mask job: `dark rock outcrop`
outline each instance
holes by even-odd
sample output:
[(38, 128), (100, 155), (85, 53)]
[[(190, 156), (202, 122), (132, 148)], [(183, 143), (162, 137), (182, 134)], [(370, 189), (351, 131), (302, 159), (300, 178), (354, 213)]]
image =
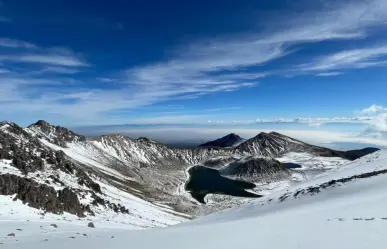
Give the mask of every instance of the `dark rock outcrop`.
[[(43, 170), (44, 166), (44, 163), (42, 159), (42, 155), (45, 156), (44, 150), (36, 139), (26, 132), (20, 127), (15, 124), (2, 122), (2, 126), (5, 132), (0, 132), (0, 159), (12, 160), (12, 165), (18, 169), (25, 174), (39, 170)], [(20, 138), (19, 140), (13, 135), (15, 135)]]
[(16, 198), (34, 208), (41, 209), (51, 213), (60, 214), (67, 212), (81, 217), (85, 217), (85, 211), (90, 212), (92, 211), (80, 203), (76, 194), (71, 189), (67, 188), (57, 191), (53, 187), (43, 184), (39, 184), (31, 179), (23, 178), (15, 175), (5, 174), (0, 176), (0, 195), (11, 195), (16, 194)]

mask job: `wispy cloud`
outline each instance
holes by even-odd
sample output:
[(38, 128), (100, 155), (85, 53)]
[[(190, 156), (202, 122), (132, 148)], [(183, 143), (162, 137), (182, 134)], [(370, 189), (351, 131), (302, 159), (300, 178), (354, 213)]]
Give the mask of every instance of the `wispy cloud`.
[(96, 79), (102, 82), (109, 83), (116, 82), (117, 80), (117, 79), (102, 77), (97, 77)]
[(11, 73), (11, 71), (7, 69), (0, 68), (0, 74), (7, 74)]
[(72, 67), (51, 66), (48, 66), (44, 67), (40, 70), (31, 72), (28, 74), (37, 75), (43, 75), (48, 73), (61, 74), (75, 74), (79, 72), (80, 72), (80, 70), (76, 68)]
[(352, 117), (340, 117), (312, 118), (308, 117), (288, 118), (281, 118), (283, 117), (275, 118), (265, 118), (261, 119), (261, 118), (241, 120), (211, 120), (211, 123), (235, 124), (271, 124), (292, 123), (307, 124), (314, 127), (318, 127), (324, 124), (335, 123), (346, 123), (369, 124), (377, 117), (373, 116), (356, 116)]
[[(349, 50), (343, 51), (329, 55), (320, 57), (309, 63), (300, 66), (300, 69), (307, 71), (324, 71), (345, 69), (360, 68), (383, 66), (387, 66), (387, 46), (383, 45), (373, 47)], [(327, 74), (329, 75), (330, 73), (325, 73), (325, 77)]]
[(16, 50), (8, 51), (0, 56), (0, 61), (3, 62), (33, 63), (52, 65), (56, 66), (77, 67), (86, 67), (90, 65), (80, 56), (69, 49), (65, 48), (43, 48), (29, 42), (14, 39), (6, 38), (0, 38), (0, 47), (10, 48), (15, 49), (23, 49), (22, 51)]
[(36, 45), (29, 42), (17, 40), (16, 39), (4, 38), (0, 38), (0, 47), (15, 48), (26, 48), (30, 49), (37, 48), (37, 46)]
[(317, 76), (324, 77), (328, 77), (341, 75), (344, 73), (340, 72), (327, 72), (325, 73), (319, 73), (315, 75)]
[(239, 110), (243, 108), (240, 107), (221, 107), (217, 108), (206, 109), (203, 111), (212, 112), (222, 111), (235, 110)]
[[(367, 37), (369, 28), (387, 24), (387, 2), (383, 0), (373, 0), (364, 2), (357, 1), (344, 4), (337, 4), (331, 8), (317, 12), (305, 14), (299, 14), (281, 19), (266, 32), (260, 33), (251, 32), (236, 36), (229, 36), (211, 40), (194, 42), (180, 47), (169, 60), (134, 68), (128, 70), (129, 81), (149, 91), (162, 89), (170, 98), (185, 94), (204, 94), (209, 93), (203, 89), (215, 87), (219, 91), (230, 91), (228, 85), (236, 90), (257, 83), (257, 79), (267, 77), (270, 73), (252, 71), (246, 74), (243, 70), (249, 68), (269, 63), (294, 51), (292, 46), (298, 44), (332, 40), (340, 40), (357, 39)], [(303, 65), (302, 70), (325, 71), (353, 67), (361, 67), (378, 66), (372, 58), (385, 52), (383, 47), (343, 52), (332, 56), (319, 58), (313, 63)], [(317, 76), (333, 76), (342, 72), (321, 72)]]
[[(301, 45), (324, 41), (361, 39), (370, 35), (369, 29), (387, 25), (387, 0), (370, 0), (368, 1), (351, 1), (346, 4), (338, 3), (331, 7), (311, 13), (297, 13), (293, 15), (280, 15), (271, 19), (276, 20), (263, 33), (252, 30), (237, 34), (221, 35), (214, 39), (205, 39), (188, 42), (166, 54), (167, 59), (145, 65), (124, 69), (114, 78), (121, 84), (105, 84), (104, 88), (90, 84), (86, 79), (76, 88), (62, 88), (22, 87), (25, 81), (36, 82), (35, 86), (46, 80), (65, 83), (62, 79), (47, 79), (46, 75), (36, 75), (36, 79), (25, 78), (19, 75), (7, 80), (15, 85), (4, 82), (1, 95), (7, 99), (7, 108), (1, 112), (16, 112), (22, 115), (33, 115), (49, 119), (53, 117), (68, 123), (98, 122), (107, 120), (109, 113), (119, 110), (135, 108), (169, 100), (191, 99), (220, 92), (236, 91), (242, 88), (253, 87), (275, 73), (264, 71), (261, 67), (302, 49)], [(3, 38), (0, 42), (0, 46), (9, 48), (9, 50), (21, 49), (0, 56), (0, 62), (13, 64), (18, 63), (38, 66), (47, 73), (56, 71), (61, 74), (70, 74), (92, 65), (80, 55), (70, 50), (43, 48), (30, 43)], [(347, 68), (379, 66), (383, 64), (383, 57), (387, 55), (387, 48), (381, 45), (373, 47), (348, 50), (312, 59), (311, 63), (304, 63), (299, 69), (321, 76), (335, 76)], [(108, 121), (121, 123), (130, 120), (126, 115)], [(332, 122), (328, 120), (297, 120), (315, 124)], [(110, 78), (95, 75), (92, 80), (98, 79), (103, 82), (112, 82)], [(291, 122), (285, 119), (278, 119), (271, 122)]]
[(69, 55), (55, 54), (24, 54), (20, 55), (14, 55), (0, 56), (0, 61), (8, 61), (28, 63), (38, 63), (43, 64), (54, 65), (74, 67), (81, 67), (90, 66), (85, 62), (81, 60), (81, 59), (74, 56)]

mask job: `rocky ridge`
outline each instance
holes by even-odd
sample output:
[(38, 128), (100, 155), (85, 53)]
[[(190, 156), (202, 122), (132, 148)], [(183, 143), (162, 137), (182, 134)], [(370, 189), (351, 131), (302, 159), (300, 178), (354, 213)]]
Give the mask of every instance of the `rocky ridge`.
[[(17, 198), (34, 207), (39, 207), (51, 212), (67, 212), (82, 216), (95, 214), (101, 208), (127, 214), (131, 212), (130, 207), (123, 205), (113, 198), (111, 193), (107, 193), (104, 189), (111, 188), (130, 194), (152, 203), (162, 202), (177, 211), (195, 215), (211, 212), (229, 206), (219, 203), (220, 206), (199, 206), (186, 195), (183, 187), (187, 177), (185, 172), (190, 166), (201, 165), (217, 169), (223, 175), (229, 178), (256, 181), (271, 182), (289, 178), (292, 172), (282, 164), (271, 158), (280, 156), (288, 152), (306, 152), (319, 156), (356, 158), (373, 150), (367, 149), (362, 151), (340, 152), (307, 144), (278, 133), (261, 133), (234, 148), (213, 147), (186, 149), (171, 148), (161, 143), (145, 138), (133, 139), (119, 134), (105, 135), (88, 139), (65, 128), (51, 125), (44, 121), (39, 121), (23, 129), (14, 123), (6, 122), (0, 123), (0, 162), (3, 168), (0, 167), (0, 176), (5, 178), (0, 182), (1, 193), (15, 194)], [(67, 197), (72, 201), (70, 207), (60, 206)], [(41, 194), (36, 197), (36, 189), (42, 189)], [(60, 194), (65, 188), (67, 194), (60, 198)], [(43, 195), (51, 196), (48, 200)], [(55, 191), (57, 199), (53, 198)]]

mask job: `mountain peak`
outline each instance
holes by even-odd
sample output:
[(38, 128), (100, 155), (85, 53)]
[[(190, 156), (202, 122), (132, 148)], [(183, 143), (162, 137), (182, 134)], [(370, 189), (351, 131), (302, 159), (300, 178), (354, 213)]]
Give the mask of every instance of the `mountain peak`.
[(34, 125), (44, 127), (48, 127), (52, 126), (52, 125), (44, 120), (38, 120), (37, 122), (31, 125), (30, 126)]
[(203, 144), (199, 145), (199, 147), (233, 147), (237, 146), (245, 141), (246, 140), (242, 138), (234, 133), (231, 133), (221, 138), (211, 141), (207, 142)]
[(231, 133), (227, 135), (224, 137), (237, 138), (242, 138), (240, 136), (234, 133)]
[(8, 121), (5, 120), (5, 121), (0, 122), (0, 131), (7, 131), (16, 134), (21, 134), (25, 133), (24, 129), (22, 127), (15, 123)]
[(3, 125), (17, 126), (19, 126), (17, 124), (6, 120), (4, 120), (0, 122), (0, 127), (5, 126)]
[(287, 139), (296, 140), (280, 133), (273, 131), (268, 133), (264, 132), (260, 132), (259, 134), (252, 138), (253, 139), (267, 139), (274, 138)]
[(264, 132), (260, 132), (258, 135), (248, 140), (240, 146), (238, 147), (240, 150), (248, 152), (248, 153), (262, 156), (266, 156), (275, 157), (285, 153), (289, 151), (307, 151), (311, 150), (313, 146), (309, 145), (297, 140), (281, 134), (276, 132), (272, 132), (268, 133)]
[(263, 138), (268, 136), (269, 134), (264, 132), (260, 132), (259, 134), (254, 137), (255, 138)]
[(38, 120), (37, 122), (28, 126), (26, 130), (36, 134), (42, 138), (44, 138), (49, 141), (53, 143), (62, 147), (67, 147), (66, 144), (68, 143), (80, 141), (86, 141), (86, 137), (75, 133), (72, 131), (66, 128), (59, 126), (55, 126), (43, 120)]

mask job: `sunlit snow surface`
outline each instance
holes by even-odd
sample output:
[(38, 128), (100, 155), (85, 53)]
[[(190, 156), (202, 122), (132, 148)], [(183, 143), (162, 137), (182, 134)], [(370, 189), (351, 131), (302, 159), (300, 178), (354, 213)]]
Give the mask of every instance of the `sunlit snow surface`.
[(351, 161), (338, 157), (327, 157), (315, 156), (309, 153), (304, 153), (290, 152), (285, 154), (281, 157), (275, 159), (279, 160), (280, 162), (289, 163), (293, 163), (300, 164), (303, 168), (301, 169), (329, 169), (338, 167), (345, 164), (349, 163)]
[[(273, 193), (263, 198), (252, 201), (245, 205), (165, 229), (156, 229), (144, 231), (139, 231), (123, 229), (118, 225), (113, 228), (110, 223), (108, 228), (102, 223), (93, 228), (88, 228), (85, 221), (75, 221), (70, 222), (39, 220), (26, 221), (28, 214), (17, 220), (9, 218), (7, 213), (3, 213), (0, 217), (0, 247), (11, 248), (67, 249), (102, 248), (130, 248), (159, 249), (184, 248), (188, 249), (207, 248), (233, 249), (237, 248), (294, 249), (324, 249), (329, 248), (350, 249), (385, 249), (387, 244), (387, 193), (386, 188), (387, 174), (382, 174), (368, 178), (355, 179), (348, 182), (323, 189), (319, 193), (294, 196), (297, 191), (313, 186), (317, 186), (323, 183), (365, 173), (387, 169), (387, 151), (383, 150), (319, 175), (309, 180), (292, 185), (287, 188)], [(29, 208), (6, 201), (2, 198), (2, 204), (6, 203), (22, 209)], [(287, 199), (281, 201), (280, 196), (289, 195)], [(58, 228), (49, 227), (51, 223), (57, 224)], [(25, 213), (29, 211), (22, 210), (17, 212)], [(15, 237), (6, 235), (15, 233)]]

